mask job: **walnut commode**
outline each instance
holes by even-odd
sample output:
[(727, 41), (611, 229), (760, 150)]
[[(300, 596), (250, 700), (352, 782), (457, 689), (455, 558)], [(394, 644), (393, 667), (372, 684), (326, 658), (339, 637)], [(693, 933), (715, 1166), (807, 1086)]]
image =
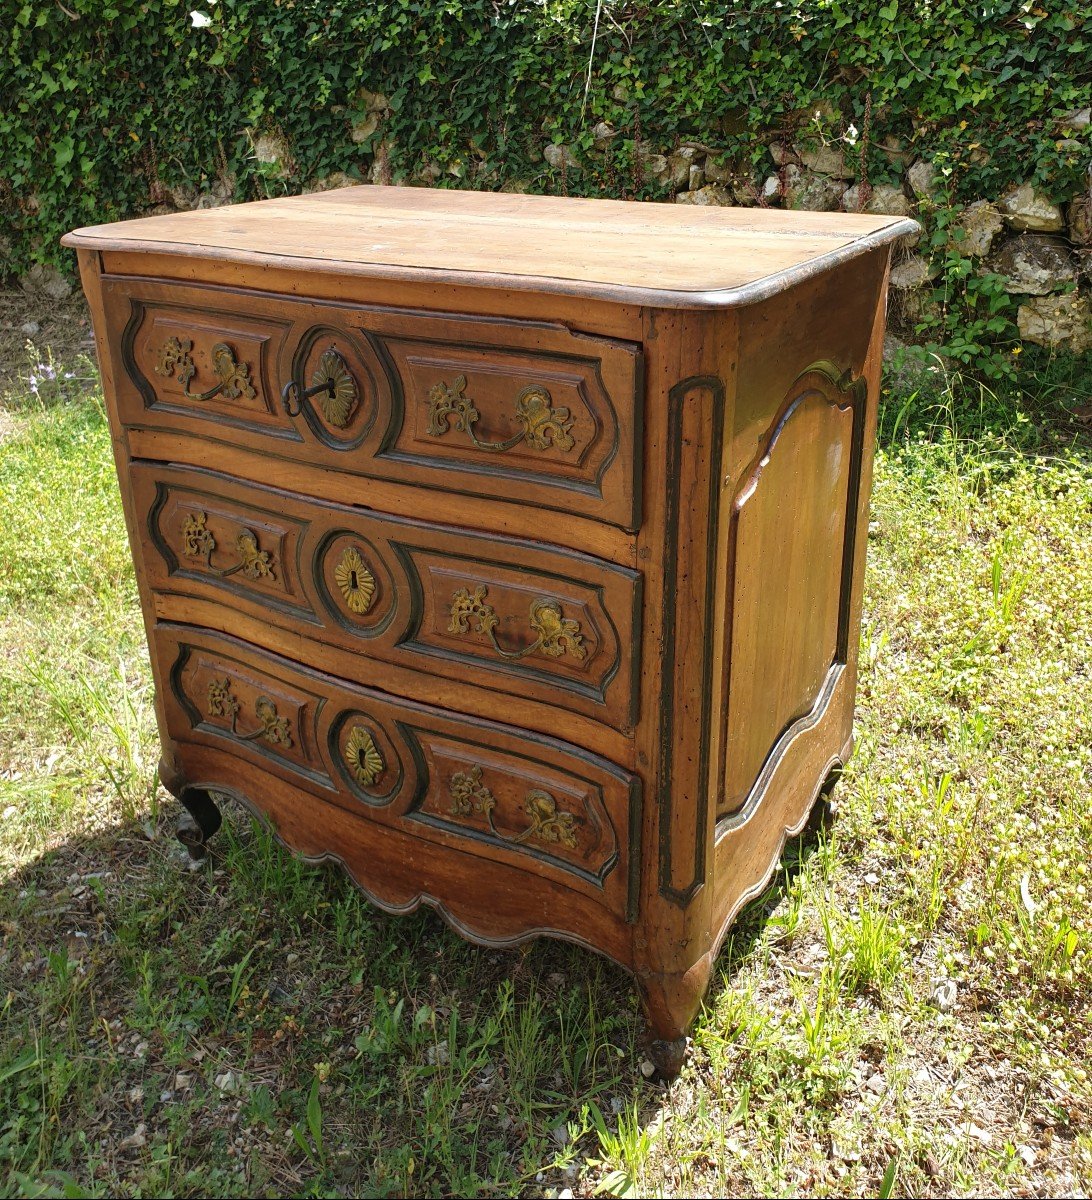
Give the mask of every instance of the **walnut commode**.
[(72, 234), (91, 308), (155, 676), (164, 781), (191, 813), (181, 833), (196, 855), (221, 822), (213, 792), (245, 799), (303, 856), (338, 859), (379, 907), (396, 913), (429, 903), (462, 935), (493, 946), (551, 934), (603, 952), (635, 973), (661, 1070), (675, 1072), (722, 939), (738, 909), (767, 883), (787, 836), (800, 829), (819, 793), (850, 750), (869, 487), (890, 245), (915, 224), (890, 218), (363, 187), (89, 228)]

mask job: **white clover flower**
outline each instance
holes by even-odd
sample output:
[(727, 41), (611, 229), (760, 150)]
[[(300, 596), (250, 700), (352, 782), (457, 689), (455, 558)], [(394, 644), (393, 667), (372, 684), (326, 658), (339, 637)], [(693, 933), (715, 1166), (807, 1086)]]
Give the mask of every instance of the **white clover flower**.
[(189, 12), (192, 27), (196, 29), (205, 28), (209, 27), (212, 23), (212, 17), (201, 11), (194, 10)]

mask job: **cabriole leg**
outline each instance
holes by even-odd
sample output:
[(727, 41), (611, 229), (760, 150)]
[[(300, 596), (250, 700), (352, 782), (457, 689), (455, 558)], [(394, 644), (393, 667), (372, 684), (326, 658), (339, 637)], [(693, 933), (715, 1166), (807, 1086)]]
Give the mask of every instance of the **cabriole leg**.
[(189, 786), (179, 769), (165, 756), (160, 763), (159, 772), (162, 783), (180, 802), (186, 811), (181, 815), (176, 835), (195, 862), (203, 860), (206, 854), (206, 843), (220, 829), (222, 822), (221, 812), (208, 791)]
[(689, 1041), (688, 1034), (699, 1011), (712, 974), (713, 958), (707, 954), (684, 973), (660, 974), (640, 972), (638, 980), (647, 1021), (649, 1040), (648, 1049), (649, 1057), (661, 1078), (672, 1079), (677, 1076), (686, 1058)]
[(179, 798), (186, 811), (181, 815), (176, 833), (177, 838), (185, 847), (194, 861), (202, 861), (207, 853), (206, 843), (219, 829), (222, 823), (222, 814), (208, 791), (197, 789), (187, 789)]

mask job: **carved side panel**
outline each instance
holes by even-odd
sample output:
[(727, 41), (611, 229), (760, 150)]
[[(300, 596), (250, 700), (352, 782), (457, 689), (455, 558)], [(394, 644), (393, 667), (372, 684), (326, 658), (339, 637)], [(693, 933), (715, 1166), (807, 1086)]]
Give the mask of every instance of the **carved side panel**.
[(865, 387), (822, 363), (799, 376), (734, 499), (729, 535), (730, 659), (723, 787), (717, 804), (720, 818), (741, 812), (759, 801), (764, 781), (795, 730), (814, 720), (845, 662), (855, 530), (854, 523), (860, 479)]

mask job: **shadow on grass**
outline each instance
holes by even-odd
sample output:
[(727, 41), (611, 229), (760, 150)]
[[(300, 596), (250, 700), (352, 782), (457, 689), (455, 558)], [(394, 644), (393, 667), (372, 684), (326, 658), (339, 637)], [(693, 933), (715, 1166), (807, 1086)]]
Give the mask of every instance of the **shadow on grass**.
[[(0, 916), (5, 933), (0, 979), (7, 998), (0, 1023), (0, 1155), (22, 1195), (44, 1186), (77, 1194), (325, 1194), (330, 1193), (512, 1195), (574, 1185), (580, 1173), (627, 1169), (637, 1136), (662, 1114), (667, 1089), (642, 1075), (643, 1025), (634, 984), (623, 969), (582, 949), (541, 939), (515, 951), (478, 949), (461, 940), (428, 910), (395, 919), (374, 910), (339, 867), (307, 864), (290, 853), (237, 802), (226, 803), (225, 824), (206, 863), (194, 871), (172, 835), (178, 807), (166, 804), (154, 829), (133, 823), (63, 843), (14, 873), (0, 888)], [(810, 831), (788, 845), (776, 884), (742, 913), (713, 980), (710, 1010), (759, 940), (764, 924), (817, 842)]]

